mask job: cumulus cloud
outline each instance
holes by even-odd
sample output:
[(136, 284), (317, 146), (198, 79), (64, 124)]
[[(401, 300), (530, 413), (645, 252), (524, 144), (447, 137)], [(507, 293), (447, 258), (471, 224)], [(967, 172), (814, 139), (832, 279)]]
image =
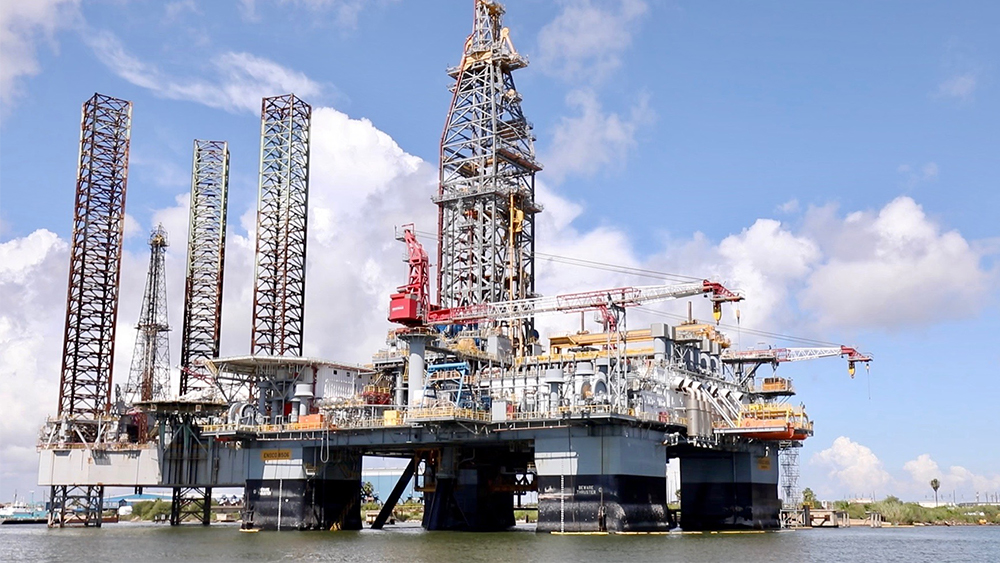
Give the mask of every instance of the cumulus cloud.
[(589, 0), (564, 0), (558, 16), (540, 30), (538, 38), (538, 63), (545, 72), (576, 82), (582, 81), (599, 82), (608, 76), (621, 65), (623, 54), (631, 44), (633, 35), (648, 7), (643, 0), (622, 0), (615, 2), (593, 2)]
[(854, 441), (847, 437), (843, 436), (836, 438), (831, 447), (820, 451), (811, 458), (810, 463), (826, 468), (828, 472), (828, 478), (852, 493), (876, 491), (883, 491), (893, 480), (890, 474), (885, 469), (883, 464), (871, 449)]
[(655, 119), (655, 114), (648, 104), (648, 97), (642, 96), (632, 107), (627, 116), (605, 111), (593, 90), (573, 90), (566, 97), (567, 106), (576, 111), (576, 115), (562, 117), (556, 125), (549, 150), (544, 156), (547, 178), (557, 183), (569, 175), (590, 176), (609, 165), (622, 165), (626, 159), (628, 151), (636, 145), (636, 134), (643, 126), (651, 124)]
[(944, 471), (927, 452), (903, 464), (902, 471), (889, 471), (871, 449), (842, 435), (833, 441), (831, 446), (813, 455), (809, 463), (828, 471), (829, 485), (823, 487), (827, 494), (836, 495), (843, 493), (865, 495), (875, 492), (878, 497), (891, 494), (907, 499), (925, 498), (931, 489), (929, 485), (932, 479), (940, 479), (940, 489), (970, 500), (977, 493), (994, 492), (1000, 488), (1000, 474), (995, 473), (987, 475), (975, 473), (962, 466), (952, 466)]
[(0, 2), (0, 101), (6, 109), (17, 96), (22, 78), (37, 75), (41, 70), (36, 57), (36, 44), (40, 39), (49, 42), (52, 47), (56, 46), (54, 38), (55, 32), (61, 28), (71, 25), (78, 16), (79, 0), (32, 0)]
[[(64, 311), (53, 305), (53, 301), (64, 301), (68, 268), (68, 244), (48, 230), (39, 230), (27, 236), (0, 244), (0, 376), (0, 393), (4, 406), (4, 416), (0, 418), (0, 483), (15, 481), (28, 485), (37, 470), (37, 455), (34, 448), (38, 428), (48, 413), (54, 414), (57, 401)], [(4, 490), (6, 499), (13, 490)]]
[(800, 297), (803, 306), (828, 325), (889, 328), (967, 318), (975, 315), (987, 290), (994, 282), (982, 264), (983, 256), (957, 230), (945, 231), (925, 214), (921, 206), (910, 197), (898, 197), (876, 213), (855, 211), (841, 220), (819, 219), (814, 215), (813, 233), (820, 239), (825, 239), (831, 251), (829, 257), (812, 272)]
[(211, 60), (212, 79), (174, 77), (165, 73), (155, 66), (142, 61), (130, 53), (113, 33), (106, 31), (97, 31), (87, 35), (86, 40), (100, 61), (121, 78), (137, 86), (147, 89), (164, 98), (191, 101), (235, 113), (243, 111), (256, 113), (260, 111), (260, 98), (291, 92), (303, 98), (317, 97), (323, 90), (322, 86), (300, 72), (285, 67), (271, 60), (243, 52), (228, 52), (217, 55)]

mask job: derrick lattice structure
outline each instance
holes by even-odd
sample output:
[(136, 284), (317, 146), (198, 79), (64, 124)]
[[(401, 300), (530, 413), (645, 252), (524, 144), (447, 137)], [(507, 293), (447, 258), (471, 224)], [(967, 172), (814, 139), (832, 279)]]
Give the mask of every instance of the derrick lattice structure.
[(309, 146), (311, 106), (292, 94), (262, 99), (260, 180), (256, 238), (256, 264), (251, 351), (254, 355), (301, 356), (304, 317), (309, 169)]
[(194, 140), (194, 147), (183, 324), (181, 346), (180, 395), (210, 388), (209, 374), (201, 361), (219, 356), (220, 342), (229, 174), (229, 145), (224, 141)]
[[(453, 97), (441, 141), (439, 191), (434, 200), (439, 208), (438, 272), (437, 277), (438, 301), (442, 307), (451, 308), (534, 297), (535, 214), (541, 210), (534, 200), (534, 175), (542, 168), (535, 160), (532, 127), (521, 110), (521, 97), (514, 86), (512, 71), (528, 66), (527, 59), (516, 52), (510, 40), (508, 29), (502, 26), (503, 6), (492, 0), (476, 0), (473, 32), (467, 39), (460, 64), (447, 72), (456, 81), (452, 87)], [(520, 323), (529, 327), (529, 319)]]
[(168, 244), (166, 232), (160, 224), (151, 234), (149, 241), (150, 251), (150, 258), (141, 312), (137, 328), (137, 333), (128, 382), (122, 394), (125, 405), (131, 405), (137, 402), (163, 399), (169, 394), (170, 386), (169, 325), (167, 316), (165, 255)]
[(66, 439), (92, 441), (99, 435), (99, 423), (110, 411), (113, 361), (124, 223), (132, 107), (131, 102), (99, 94), (83, 103), (79, 160), (71, 251), (63, 354), (60, 379), (59, 414), (63, 420), (72, 421), (73, 431), (66, 430)]

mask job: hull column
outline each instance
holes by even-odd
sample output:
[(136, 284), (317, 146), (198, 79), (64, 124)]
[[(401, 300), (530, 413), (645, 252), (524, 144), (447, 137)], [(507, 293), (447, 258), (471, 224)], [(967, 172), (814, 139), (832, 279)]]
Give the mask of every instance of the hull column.
[(501, 531), (514, 526), (514, 468), (522, 465), (517, 454), (512, 455), (508, 449), (500, 450), (445, 447), (440, 449), (438, 454), (425, 461), (424, 486), (424, 513), (422, 524), (426, 530), (491, 531)]
[(672, 527), (672, 519), (668, 513), (666, 498), (665, 447), (657, 436), (632, 429), (609, 426), (570, 428), (564, 436), (537, 439), (535, 443), (535, 461), (538, 474), (539, 513), (537, 532), (665, 531)]
[(734, 452), (696, 451), (681, 456), (681, 527), (686, 530), (766, 529), (778, 529), (781, 504), (777, 492), (778, 476), (777, 447), (754, 452)]
[(361, 454), (348, 450), (330, 451), (328, 461), (320, 462), (319, 448), (291, 448), (260, 451), (260, 460), (252, 465), (251, 470), (257, 469), (255, 477), (246, 480), (244, 527), (266, 530), (356, 530), (361, 529)]

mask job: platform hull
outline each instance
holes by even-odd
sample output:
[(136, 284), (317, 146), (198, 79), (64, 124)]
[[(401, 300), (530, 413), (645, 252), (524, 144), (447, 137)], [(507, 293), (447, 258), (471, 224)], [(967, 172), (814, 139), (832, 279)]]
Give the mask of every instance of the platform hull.
[(685, 530), (778, 529), (781, 504), (777, 492), (778, 470), (776, 448), (757, 453), (739, 452), (693, 452), (681, 458), (681, 527)]
[(535, 456), (538, 475), (539, 513), (537, 532), (663, 531), (670, 529), (672, 522), (668, 515), (666, 500), (665, 450), (659, 434), (625, 430), (620, 427), (607, 426), (566, 430), (563, 436), (539, 438), (535, 443)]

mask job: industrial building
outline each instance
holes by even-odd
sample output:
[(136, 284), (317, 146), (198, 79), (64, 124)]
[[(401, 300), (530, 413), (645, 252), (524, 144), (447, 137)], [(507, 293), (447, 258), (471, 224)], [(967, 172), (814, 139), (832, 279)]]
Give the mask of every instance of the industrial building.
[[(406, 282), (388, 298), (388, 318), (396, 327), (366, 366), (303, 356), (307, 245), (311, 107), (293, 94), (266, 98), (262, 102), (260, 167), (251, 345), (246, 356), (219, 358), (229, 161), (226, 141), (194, 141), (179, 396), (170, 396), (163, 252), (169, 235), (159, 228), (151, 234), (149, 274), (128, 383), (119, 390), (112, 377), (132, 103), (98, 94), (84, 104), (59, 407), (42, 432), (39, 483), (52, 490), (51, 526), (100, 525), (105, 486), (164, 488), (172, 490), (171, 523), (207, 522), (213, 488), (243, 488), (243, 526), (248, 529), (360, 529), (363, 456), (399, 458), (407, 463), (372, 527), (381, 528), (398, 499), (419, 491), (424, 499), (423, 526), (429, 530), (502, 530), (512, 526), (518, 496), (537, 494), (539, 532), (555, 532), (765, 529), (780, 526), (779, 467), (786, 499), (795, 498), (796, 447), (814, 431), (805, 410), (787, 401), (795, 392), (789, 379), (757, 376), (759, 366), (830, 356), (847, 358), (851, 370), (872, 358), (848, 347), (734, 350), (715, 324), (693, 319), (674, 325), (625, 326), (627, 308), (666, 300), (702, 297), (711, 300), (715, 319), (745, 297), (716, 281), (692, 278), (676, 283), (540, 297), (535, 290), (536, 215), (544, 209), (535, 199), (535, 175), (542, 170), (512, 74), (529, 64), (516, 50), (503, 23), (504, 7), (494, 0), (474, 0), (474, 24), (458, 65), (450, 69), (452, 100), (441, 141), (439, 190), (427, 196), (439, 209), (435, 271), (413, 225), (403, 225), (396, 235), (407, 251)], [(596, 312), (604, 329), (540, 339), (534, 324), (539, 315)], [(667, 476), (667, 460), (679, 463), (679, 485)], [(681, 513), (667, 507), (679, 488)]]

